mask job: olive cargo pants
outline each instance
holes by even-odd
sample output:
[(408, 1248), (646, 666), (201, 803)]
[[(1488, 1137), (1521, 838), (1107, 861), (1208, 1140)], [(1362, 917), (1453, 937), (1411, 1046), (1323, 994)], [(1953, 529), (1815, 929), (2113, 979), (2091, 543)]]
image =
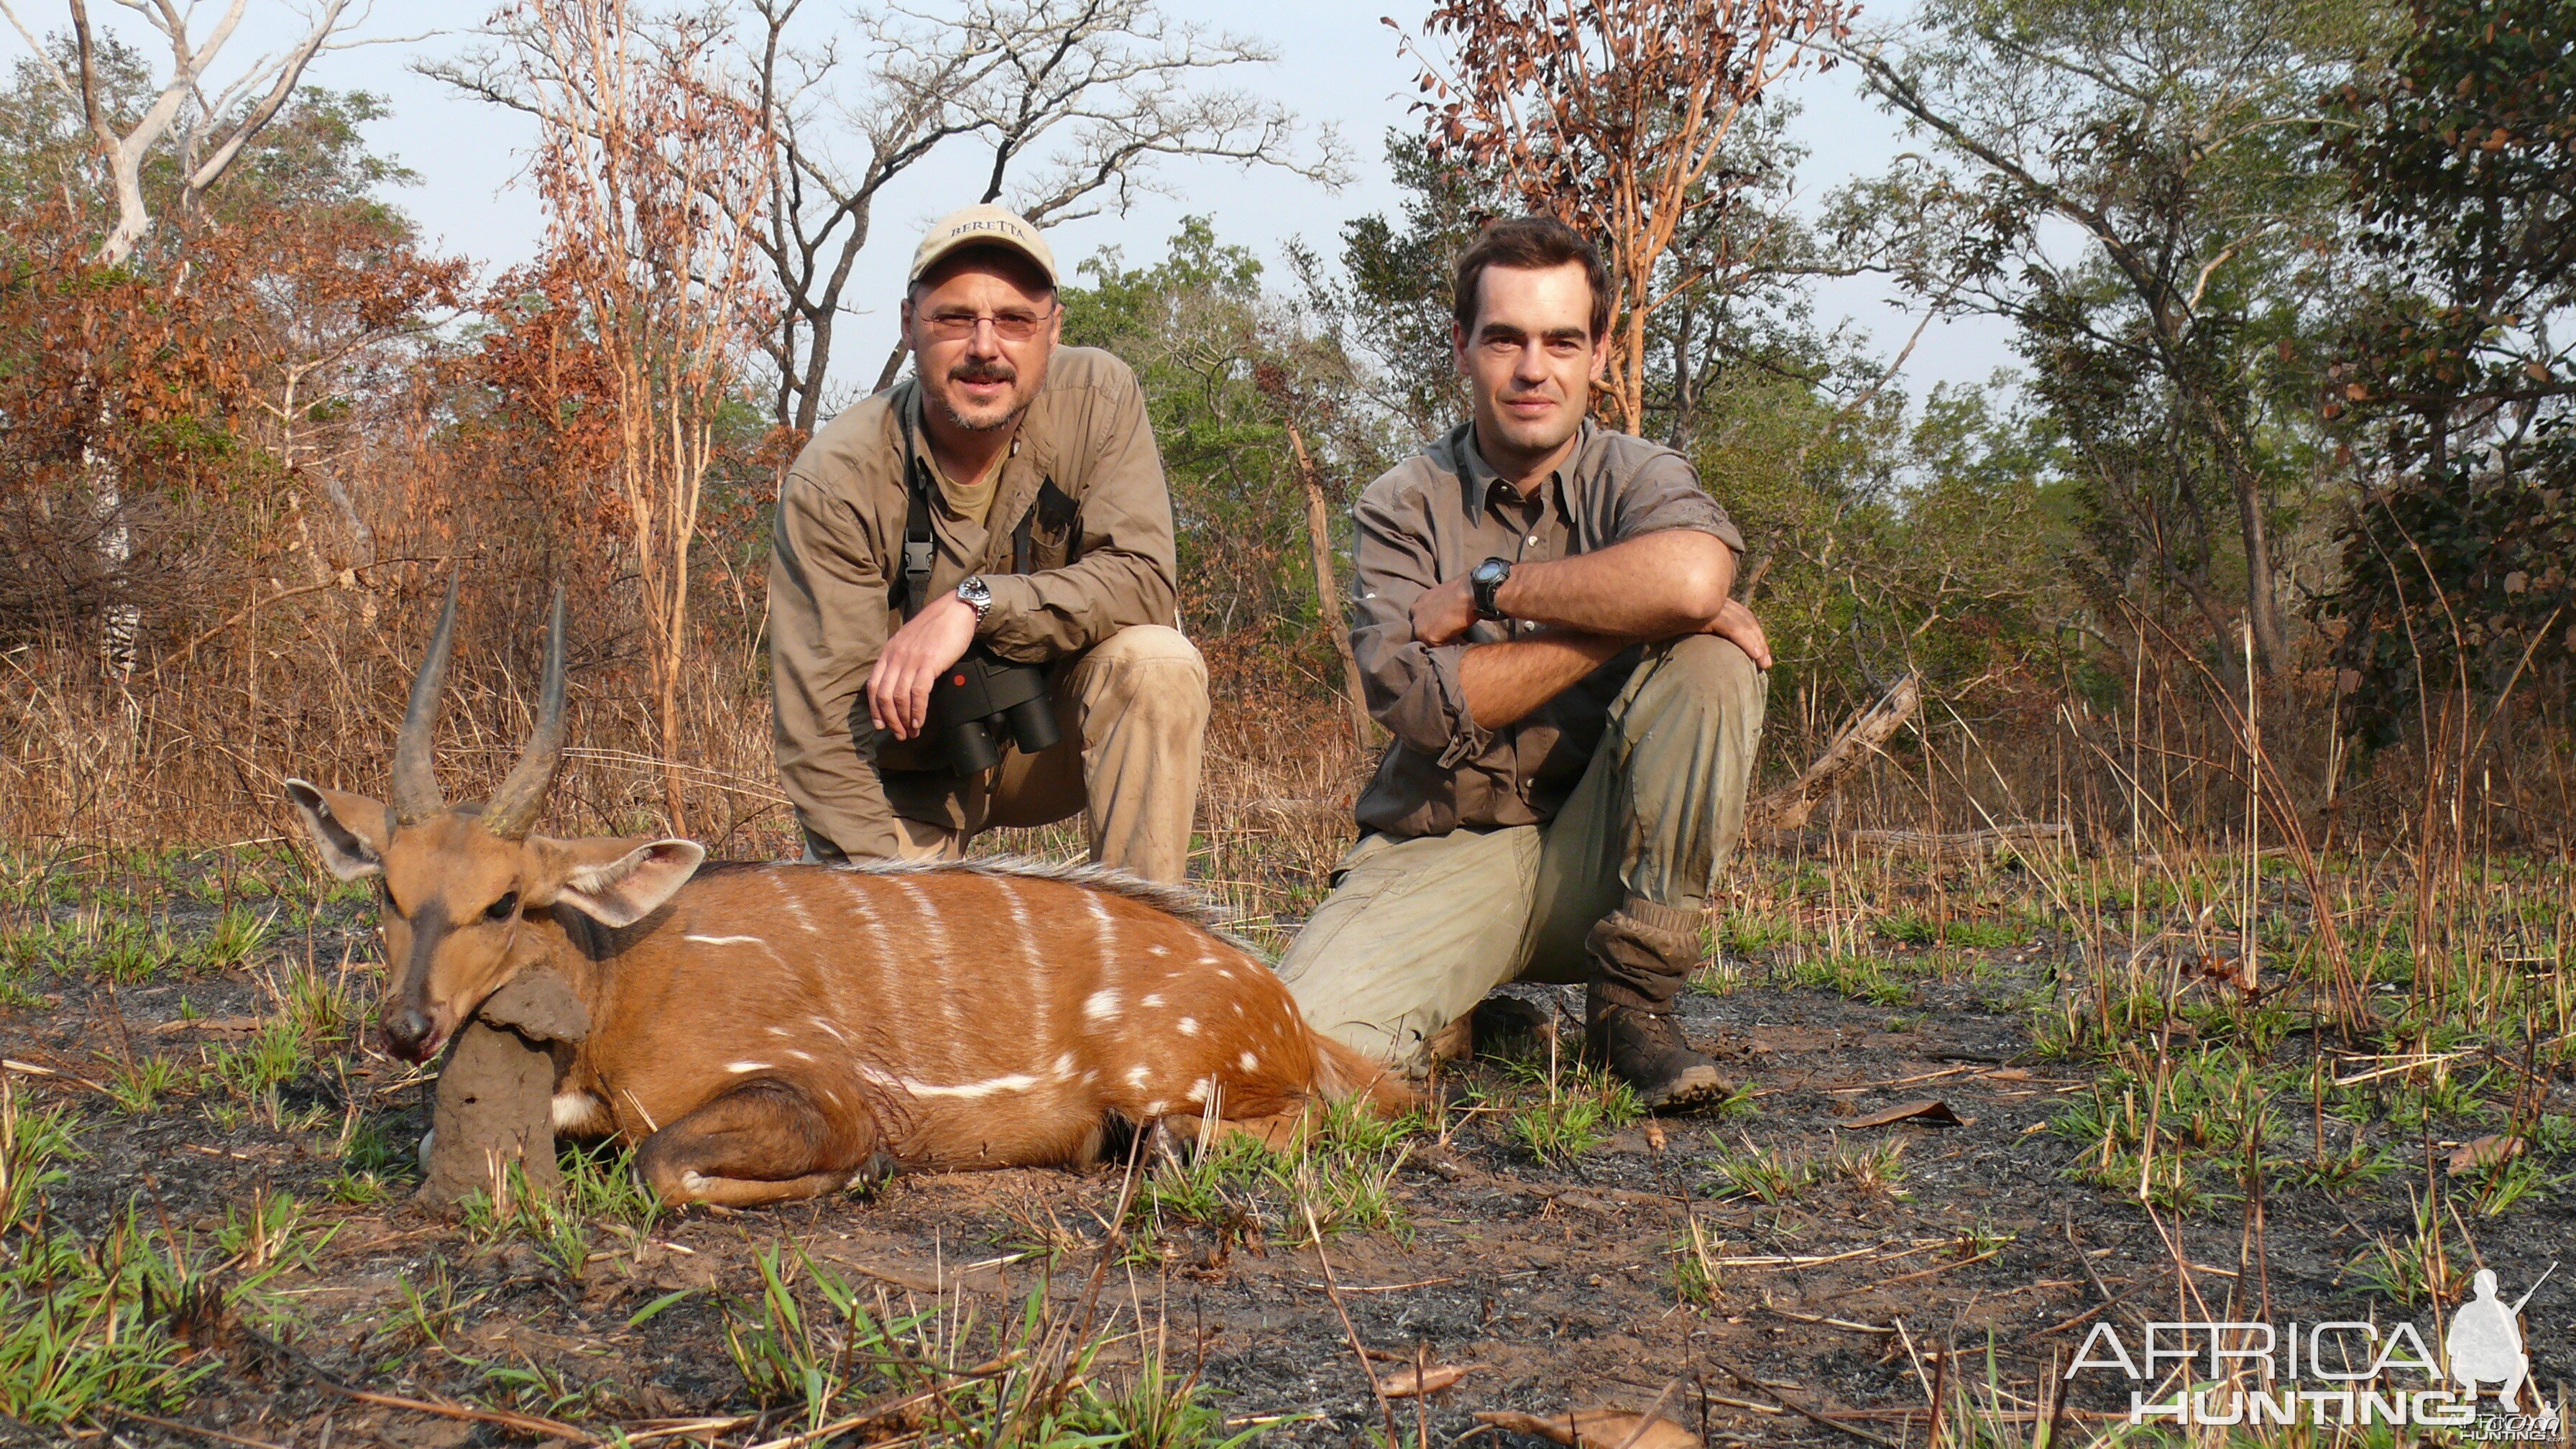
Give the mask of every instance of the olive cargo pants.
[[(1157, 624), (1122, 628), (1060, 668), (1050, 686), (1061, 737), (1057, 745), (1031, 756), (1008, 748), (999, 767), (969, 783), (962, 800), (967, 822), (962, 830), (897, 814), (898, 858), (910, 860), (958, 859), (971, 838), (986, 828), (1038, 826), (1084, 815), (1092, 860), (1150, 880), (1179, 883), (1186, 874), (1209, 707), (1207, 669), (1201, 654), (1178, 630)], [(809, 833), (808, 858), (824, 853)]]
[(1561, 812), (1550, 823), (1407, 838), (1372, 833), (1357, 843), (1336, 867), (1333, 890), (1288, 950), (1278, 969), (1310, 1024), (1323, 1033), (1411, 1073), (1427, 1071), (1429, 1040), (1502, 983), (1522, 979), (1564, 983), (1588, 979), (1582, 943), (1595, 922), (1634, 898), (1694, 913), (1704, 906), (1741, 832), (1765, 702), (1765, 678), (1736, 644), (1696, 634), (1650, 648), (1614, 703), (1597, 752)]

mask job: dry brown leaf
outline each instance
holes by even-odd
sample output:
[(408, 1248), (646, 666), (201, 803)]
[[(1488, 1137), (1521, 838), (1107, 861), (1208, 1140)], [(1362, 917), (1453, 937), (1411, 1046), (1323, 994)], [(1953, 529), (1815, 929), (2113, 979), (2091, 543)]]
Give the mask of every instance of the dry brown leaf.
[(1658, 1153), (1664, 1152), (1668, 1145), (1668, 1139), (1660, 1123), (1650, 1118), (1645, 1123), (1645, 1135), (1651, 1149)]
[(1668, 1419), (1609, 1409), (1593, 1409), (1545, 1417), (1514, 1411), (1488, 1411), (1475, 1414), (1477, 1422), (1510, 1432), (1544, 1438), (1572, 1449), (1679, 1449), (1701, 1449), (1700, 1438)]
[(1843, 1124), (1847, 1129), (1854, 1130), (1882, 1126), (1905, 1120), (1917, 1120), (1927, 1125), (1946, 1126), (1962, 1125), (1962, 1121), (1943, 1100), (1922, 1099), (1901, 1103)]
[(2520, 1155), (2525, 1145), (2520, 1137), (2489, 1135), (2465, 1143), (2452, 1152), (2448, 1160), (2448, 1172), (2455, 1174), (2500, 1165)]
[(1413, 1397), (1426, 1394), (1436, 1394), (1453, 1386), (1480, 1365), (1438, 1365), (1434, 1364), (1421, 1369), (1418, 1383), (1416, 1367), (1408, 1365), (1378, 1380), (1380, 1390), (1388, 1399)]
[(1985, 1073), (1988, 1080), (2002, 1082), (2025, 1082), (2031, 1080), (2033, 1074), (2027, 1070), (2018, 1068), (2004, 1068)]

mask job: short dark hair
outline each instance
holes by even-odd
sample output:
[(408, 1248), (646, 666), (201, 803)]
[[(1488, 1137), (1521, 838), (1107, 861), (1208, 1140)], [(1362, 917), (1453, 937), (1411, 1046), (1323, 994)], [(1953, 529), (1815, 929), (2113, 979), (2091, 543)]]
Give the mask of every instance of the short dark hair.
[(1461, 333), (1472, 337), (1475, 329), (1481, 278), (1488, 267), (1497, 265), (1515, 269), (1544, 270), (1579, 261), (1593, 296), (1588, 334), (1596, 340), (1608, 332), (1612, 299), (1606, 263), (1594, 242), (1555, 217), (1531, 215), (1490, 222), (1459, 259), (1455, 274), (1452, 311)]

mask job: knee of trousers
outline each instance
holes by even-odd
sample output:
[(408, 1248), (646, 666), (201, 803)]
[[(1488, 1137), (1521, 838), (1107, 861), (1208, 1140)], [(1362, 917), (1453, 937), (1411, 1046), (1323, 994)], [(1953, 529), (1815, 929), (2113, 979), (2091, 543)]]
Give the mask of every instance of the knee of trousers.
[(1672, 642), (1655, 676), (1648, 683), (1645, 691), (1661, 709), (1680, 708), (1712, 716), (1724, 727), (1758, 728), (1762, 717), (1764, 686), (1762, 674), (1742, 648), (1730, 640), (1708, 635), (1693, 635)]
[(1111, 717), (1130, 717), (1185, 727), (1203, 726), (1210, 712), (1207, 667), (1201, 654), (1179, 630), (1164, 626), (1142, 625), (1124, 627), (1094, 647), (1086, 665), (1103, 672), (1097, 707)]

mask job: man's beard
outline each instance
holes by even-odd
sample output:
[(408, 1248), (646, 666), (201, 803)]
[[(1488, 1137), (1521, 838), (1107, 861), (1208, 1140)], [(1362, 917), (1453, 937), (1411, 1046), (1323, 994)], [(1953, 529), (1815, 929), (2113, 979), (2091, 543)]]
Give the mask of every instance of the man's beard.
[[(937, 399), (941, 409), (952, 426), (968, 432), (994, 431), (1010, 426), (1023, 410), (1019, 407), (1013, 407), (988, 420), (970, 419), (962, 413), (953, 395), (942, 390)], [(964, 362), (948, 371), (947, 378), (951, 383), (1016, 382), (1018, 370), (1007, 363), (987, 364)]]

